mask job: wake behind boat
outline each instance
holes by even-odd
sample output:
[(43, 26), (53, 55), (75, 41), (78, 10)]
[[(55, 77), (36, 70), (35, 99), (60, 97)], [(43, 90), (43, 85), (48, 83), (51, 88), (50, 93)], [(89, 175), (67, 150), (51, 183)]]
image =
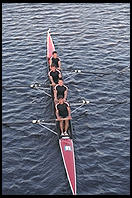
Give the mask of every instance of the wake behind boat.
[[(59, 138), (59, 144), (63, 160), (67, 176), (69, 182), (73, 195), (76, 195), (76, 176), (75, 161), (74, 150), (72, 136), (72, 129), (71, 120), (69, 120), (69, 127), (67, 133), (69, 134), (66, 136), (62, 136), (60, 135), (61, 133), (59, 122), (60, 121), (56, 121), (56, 128)], [(55, 47), (49, 30), (47, 32), (47, 63), (48, 69), (49, 71), (49, 66), (50, 62), (49, 62), (52, 55), (52, 52), (55, 51)], [(51, 85), (51, 93), (53, 101), (54, 107), (54, 114), (56, 118), (55, 108), (54, 99), (53, 91), (53, 88)]]

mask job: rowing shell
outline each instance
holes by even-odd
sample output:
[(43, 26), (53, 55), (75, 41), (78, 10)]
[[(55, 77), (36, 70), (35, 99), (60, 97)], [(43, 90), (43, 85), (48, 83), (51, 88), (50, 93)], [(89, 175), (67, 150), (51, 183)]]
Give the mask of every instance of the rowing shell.
[[(76, 195), (76, 176), (75, 161), (74, 150), (72, 138), (72, 131), (71, 120), (69, 120), (69, 127), (68, 132), (69, 136), (60, 137), (60, 132), (61, 134), (59, 124), (58, 120), (56, 123), (57, 132), (59, 136), (59, 144), (63, 160), (67, 176), (69, 182), (73, 195)], [(47, 62), (49, 67), (49, 62), (51, 55), (52, 57), (52, 52), (55, 50), (55, 46), (54, 46), (52, 38), (49, 31), (48, 29), (47, 34)], [(51, 87), (52, 100), (53, 98), (53, 91)], [(55, 112), (55, 108), (54, 111), (55, 116), (56, 116)], [(54, 104), (54, 99), (53, 102)]]

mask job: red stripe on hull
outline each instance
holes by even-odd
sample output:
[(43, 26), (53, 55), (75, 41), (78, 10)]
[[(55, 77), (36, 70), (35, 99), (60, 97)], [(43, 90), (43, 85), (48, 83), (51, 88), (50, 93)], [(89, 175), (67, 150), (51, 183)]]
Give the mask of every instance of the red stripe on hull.
[(56, 50), (55, 49), (52, 38), (51, 37), (49, 31), (47, 34), (47, 58), (50, 58), (52, 56), (52, 52)]
[(76, 195), (76, 174), (75, 165), (74, 150), (72, 139), (68, 138), (69, 139), (65, 139), (61, 138), (59, 141), (59, 143), (63, 159), (63, 160), (65, 167), (67, 175), (70, 185), (73, 195)]

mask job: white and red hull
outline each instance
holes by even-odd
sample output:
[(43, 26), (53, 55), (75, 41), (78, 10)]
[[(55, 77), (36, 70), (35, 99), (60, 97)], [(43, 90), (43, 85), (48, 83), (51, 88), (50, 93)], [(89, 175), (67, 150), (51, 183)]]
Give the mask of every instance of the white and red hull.
[(51, 37), (49, 30), (47, 33), (47, 58), (50, 58), (52, 56), (52, 52), (55, 51), (55, 47), (53, 43), (53, 41)]
[[(76, 195), (76, 177), (75, 160), (74, 151), (73, 142), (70, 136), (68, 137), (63, 137), (59, 139), (59, 144), (63, 160), (67, 176), (69, 182), (73, 195)], [(49, 66), (49, 60), (52, 55), (52, 53), (55, 49), (55, 47), (49, 31), (47, 33), (47, 61)], [(72, 137), (72, 132), (71, 121), (69, 121), (70, 126), (69, 129), (69, 134), (70, 132)], [(58, 135), (60, 132), (59, 125), (57, 121), (57, 129)]]
[(72, 139), (68, 138), (69, 139), (65, 139), (61, 138), (60, 140), (59, 138), (59, 143), (60, 147), (63, 160), (65, 168), (67, 175), (67, 177), (69, 181), (70, 185), (73, 195), (76, 195), (76, 176), (75, 163), (74, 150), (73, 143)]

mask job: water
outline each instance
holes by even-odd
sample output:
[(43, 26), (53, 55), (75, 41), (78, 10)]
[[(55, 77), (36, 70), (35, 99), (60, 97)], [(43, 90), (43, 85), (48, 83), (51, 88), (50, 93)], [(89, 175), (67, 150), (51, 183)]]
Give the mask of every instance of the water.
[[(76, 112), (72, 114), (73, 134), (76, 161), (77, 183), (77, 194), (82, 195), (125, 195), (130, 193), (130, 148), (129, 150), (130, 142), (130, 104), (129, 100), (130, 94), (130, 10), (130, 4), (124, 3), (113, 3), (101, 4), (89, 3), (85, 4), (81, 3), (16, 3), (10, 4), (6, 3), (2, 5), (2, 81), (3, 87), (2, 96), (2, 109), (3, 123), (13, 122), (11, 124), (2, 125), (2, 194), (7, 195), (70, 195), (71, 192), (63, 164), (58, 144), (57, 136), (38, 125), (33, 125), (30, 121), (34, 119), (53, 119), (53, 113), (51, 99), (41, 91), (32, 89), (28, 86), (34, 82), (38, 82), (42, 84), (48, 85), (46, 62), (46, 32), (50, 27), (54, 42), (62, 63), (62, 68), (69, 71), (63, 71), (63, 75), (66, 80), (66, 84), (69, 88), (69, 102), (80, 102), (83, 98), (90, 101), (89, 105), (85, 105)], [(83, 72), (76, 75), (70, 70), (77, 70), (78, 68)], [(51, 126), (51, 130), (55, 130), (55, 126)], [(76, 107), (71, 107), (72, 112)], [(21, 124), (15, 122), (26, 122)], [(70, 78), (66, 78), (72, 75), (74, 75)]]

